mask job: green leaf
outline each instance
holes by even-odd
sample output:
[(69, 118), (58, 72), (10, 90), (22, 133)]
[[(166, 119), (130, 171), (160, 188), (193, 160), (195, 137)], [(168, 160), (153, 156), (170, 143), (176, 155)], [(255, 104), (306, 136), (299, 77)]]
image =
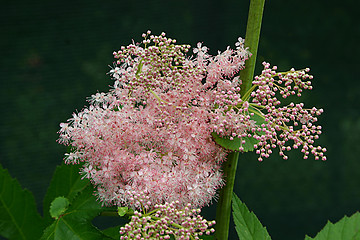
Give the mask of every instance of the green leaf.
[(319, 240), (359, 240), (360, 238), (360, 213), (358, 212), (349, 217), (346, 216), (336, 223), (335, 224), (330, 222), (328, 222), (322, 230), (313, 238), (307, 236), (306, 235), (305, 240), (312, 240), (310, 239)]
[(239, 239), (244, 240), (267, 240), (271, 239), (271, 238), (266, 229), (260, 222), (253, 212), (250, 212), (244, 203), (237, 197), (235, 193), (233, 193), (232, 203), (233, 213), (233, 217), (235, 224), (235, 228), (239, 237)]
[[(230, 150), (235, 151), (239, 151), (239, 148), (242, 146), (244, 148), (243, 152), (253, 151), (254, 149), (254, 144), (258, 143), (258, 140), (255, 139), (251, 137), (252, 138), (247, 137), (241, 138), (235, 138), (232, 140), (229, 139), (229, 137), (221, 137), (216, 133), (214, 132), (210, 135), (212, 135), (215, 142), (224, 148)], [(245, 140), (245, 144), (241, 144), (242, 139), (243, 140)]]
[(100, 203), (96, 201), (96, 198), (93, 194), (93, 188), (89, 186), (81, 192), (73, 201), (68, 209), (45, 230), (43, 235), (41, 239), (52, 240), (74, 239), (78, 240), (113, 239), (107, 236), (91, 224), (91, 220), (101, 212), (104, 210)]
[(199, 239), (208, 240), (214, 240), (215, 238), (215, 236), (213, 235), (204, 235), (199, 237), (201, 238)]
[(102, 231), (105, 235), (110, 237), (114, 239), (120, 239), (120, 227), (122, 226), (114, 226), (116, 227), (111, 227), (106, 229)]
[[(259, 141), (252, 137), (235, 138), (231, 141), (229, 137), (220, 137), (217, 133), (213, 132), (211, 135), (213, 136), (215, 142), (226, 149), (234, 151), (239, 151), (239, 148), (242, 147), (244, 148), (243, 152), (253, 151), (254, 149), (254, 145), (258, 143)], [(262, 117), (258, 115), (259, 112), (252, 107), (250, 105), (249, 110), (250, 112), (255, 113), (254, 115), (250, 117), (250, 119), (255, 121), (256, 125), (260, 126), (265, 123), (266, 123), (263, 117)], [(258, 133), (258, 135), (262, 135), (265, 134), (261, 131), (256, 133)], [(242, 144), (242, 140), (245, 140), (245, 144)]]
[(359, 240), (360, 238), (360, 231), (358, 231), (353, 237), (352, 239), (355, 240)]
[(43, 208), (44, 218), (49, 225), (53, 220), (50, 215), (49, 212), (51, 202), (57, 197), (61, 196), (67, 198), (71, 202), (73, 198), (87, 186), (91, 183), (86, 179), (82, 180), (79, 171), (79, 165), (62, 165), (57, 167), (54, 174), (47, 192), (44, 199), (43, 204)]
[(35, 201), (32, 193), (27, 190), (23, 190), (17, 180), (11, 177), (7, 170), (3, 169), (0, 164), (0, 235), (8, 239), (32, 239), (37, 240), (41, 235), (44, 228), (44, 221), (38, 213), (36, 207)]
[(123, 216), (127, 214), (129, 210), (128, 207), (118, 207), (118, 215), (122, 217)]
[(50, 214), (52, 218), (58, 219), (67, 209), (67, 208), (69, 205), (70, 204), (68, 199), (64, 197), (58, 197), (54, 199), (55, 200), (51, 203), (50, 210)]

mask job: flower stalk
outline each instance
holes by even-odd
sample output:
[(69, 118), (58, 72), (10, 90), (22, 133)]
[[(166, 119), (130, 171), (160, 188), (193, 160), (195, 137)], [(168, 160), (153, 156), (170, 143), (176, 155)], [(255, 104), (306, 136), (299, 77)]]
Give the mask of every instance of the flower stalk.
[[(250, 52), (252, 53), (252, 57), (246, 61), (245, 68), (240, 73), (240, 78), (242, 82), (240, 94), (243, 95), (248, 92), (251, 87), (254, 74), (258, 46), (263, 12), (265, 0), (251, 0), (249, 9), (247, 27), (245, 41), (245, 47), (248, 47)], [(216, 226), (215, 239), (222, 240), (228, 239), (229, 227), (231, 212), (231, 202), (236, 173), (238, 159), (239, 157), (239, 151), (229, 153), (227, 160), (223, 165), (223, 169), (226, 182), (226, 186), (223, 187), (220, 192), (220, 196), (217, 207), (216, 218)]]
[(240, 94), (243, 95), (251, 88), (256, 62), (258, 46), (260, 35), (261, 26), (264, 6), (265, 0), (250, 0), (250, 5), (249, 9), (247, 26), (245, 40), (245, 47), (248, 48), (252, 55), (246, 62), (245, 67), (240, 73), (240, 78), (242, 82)]
[(215, 239), (228, 239), (228, 233), (230, 220), (231, 210), (231, 202), (236, 173), (237, 166), (239, 155), (239, 151), (234, 151), (228, 154), (227, 161), (223, 165), (223, 169), (226, 179), (226, 184), (220, 191), (220, 196), (217, 207), (216, 218), (216, 224)]

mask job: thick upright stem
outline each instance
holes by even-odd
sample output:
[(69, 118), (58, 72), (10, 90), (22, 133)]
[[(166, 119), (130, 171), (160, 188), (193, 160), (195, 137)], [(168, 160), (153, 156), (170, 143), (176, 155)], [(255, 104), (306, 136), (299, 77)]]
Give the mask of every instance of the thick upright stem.
[[(245, 41), (245, 46), (249, 48), (249, 50), (252, 54), (252, 57), (245, 63), (245, 69), (240, 72), (240, 79), (242, 80), (241, 91), (241, 95), (244, 95), (251, 87), (254, 74), (257, 52), (264, 6), (265, 0), (250, 0), (250, 4)], [(220, 192), (220, 196), (217, 207), (216, 218), (216, 226), (215, 239), (220, 240), (228, 240), (229, 227), (231, 212), (231, 203), (238, 159), (239, 157), (239, 152), (231, 152), (228, 156), (227, 161), (224, 163), (223, 168), (226, 184), (224, 188)]]
[(247, 60), (245, 65), (245, 69), (240, 72), (240, 79), (242, 80), (241, 91), (241, 95), (244, 95), (251, 87), (254, 74), (255, 67), (259, 40), (264, 6), (265, 0), (250, 0), (250, 5), (249, 9), (247, 26), (245, 40), (245, 47), (248, 47), (250, 52), (252, 53), (252, 56)]
[(216, 224), (215, 239), (220, 240), (224, 240), (228, 239), (229, 227), (231, 211), (231, 202), (233, 191), (237, 166), (238, 159), (239, 155), (239, 152), (231, 152), (228, 156), (226, 161), (223, 165), (223, 170), (225, 175), (226, 185), (221, 189), (220, 193), (220, 197), (217, 205), (216, 220)]

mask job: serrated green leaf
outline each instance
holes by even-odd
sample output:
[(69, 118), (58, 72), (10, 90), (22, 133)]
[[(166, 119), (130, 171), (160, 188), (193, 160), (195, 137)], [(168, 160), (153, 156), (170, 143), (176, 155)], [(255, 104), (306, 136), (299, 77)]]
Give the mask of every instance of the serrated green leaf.
[(53, 218), (57, 219), (63, 214), (64, 214), (68, 207), (70, 203), (68, 199), (64, 197), (56, 197), (51, 204), (50, 209), (50, 214)]
[(71, 202), (73, 198), (90, 184), (87, 179), (81, 179), (79, 172), (79, 165), (62, 165), (57, 167), (51, 181), (43, 202), (43, 208), (44, 218), (49, 225), (53, 220), (49, 214), (49, 210), (51, 202), (57, 197), (62, 196), (67, 198)]
[(241, 200), (237, 197), (235, 193), (233, 193), (232, 203), (233, 215), (235, 226), (236, 231), (240, 240), (270, 240), (271, 238), (266, 229), (260, 222), (254, 213), (249, 211), (245, 204), (241, 202)]
[(93, 188), (90, 186), (88, 186), (75, 198), (69, 208), (65, 212), (64, 214), (57, 219), (45, 230), (41, 240), (53, 240), (74, 239), (83, 240), (112, 239), (104, 234), (99, 230), (91, 224), (91, 220), (101, 212), (105, 209), (97, 202), (95, 197), (93, 194)]
[(306, 236), (305, 239), (308, 240), (314, 239), (315, 240), (359, 240), (360, 238), (360, 213), (358, 212), (349, 217), (346, 216), (336, 223), (335, 224), (330, 222), (328, 222), (322, 230), (313, 238)]
[(0, 164), (0, 235), (8, 239), (32, 239), (36, 240), (40, 237), (45, 226), (44, 221), (37, 212), (35, 201), (32, 193), (27, 190), (23, 190), (17, 180), (11, 177), (7, 170), (3, 169)]

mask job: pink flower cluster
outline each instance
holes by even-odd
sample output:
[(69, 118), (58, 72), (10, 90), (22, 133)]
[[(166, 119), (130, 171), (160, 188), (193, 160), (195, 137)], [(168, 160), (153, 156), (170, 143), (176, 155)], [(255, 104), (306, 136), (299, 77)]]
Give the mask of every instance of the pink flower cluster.
[(213, 228), (208, 228), (215, 224), (215, 221), (208, 221), (199, 215), (201, 209), (192, 209), (191, 204), (187, 204), (183, 209), (179, 210), (176, 207), (180, 202), (174, 202), (168, 203), (167, 203), (154, 206), (157, 209), (145, 214), (135, 211), (130, 222), (120, 229), (121, 239), (170, 239), (171, 235), (178, 239), (200, 239), (199, 237), (205, 234), (209, 235), (215, 231)]
[[(59, 142), (73, 147), (74, 151), (65, 156), (66, 163), (75, 163), (84, 162), (82, 170), (84, 177), (89, 178), (97, 187), (99, 199), (105, 203), (131, 207), (139, 209), (143, 207), (150, 210), (157, 204), (176, 201), (179, 209), (189, 204), (197, 208), (206, 205), (216, 196), (216, 190), (224, 184), (220, 167), (226, 156), (227, 150), (217, 145), (210, 134), (214, 132), (220, 136), (232, 140), (240, 139), (239, 151), (245, 150), (242, 145), (250, 138), (255, 139), (254, 147), (260, 156), (259, 161), (270, 155), (274, 147), (279, 147), (281, 155), (287, 158), (283, 152), (291, 147), (284, 144), (291, 140), (294, 142), (292, 148), (301, 147), (306, 158), (311, 152), (317, 158), (325, 159), (325, 149), (312, 145), (322, 130), (313, 124), (322, 110), (303, 108), (303, 104), (281, 106), (274, 93), (278, 92), (285, 97), (311, 88), (307, 70), (293, 71), (278, 73), (266, 63), (265, 68), (261, 75), (256, 77), (252, 89), (243, 96), (240, 95), (241, 80), (234, 75), (244, 68), (245, 61), (250, 55), (243, 43), (243, 39), (239, 38), (235, 49), (228, 48), (216, 56), (209, 55), (206, 48), (200, 42), (193, 51), (194, 57), (187, 57), (190, 46), (176, 44), (176, 40), (167, 38), (163, 32), (160, 36), (153, 36), (149, 31), (144, 34), (142, 44), (130, 44), (113, 53), (116, 60), (110, 74), (116, 80), (113, 87), (108, 93), (97, 93), (89, 99), (90, 105), (61, 125)], [(140, 202), (135, 195), (147, 196)]]
[[(307, 159), (310, 153), (314, 155), (316, 160), (326, 160), (325, 153), (327, 149), (320, 146), (314, 146), (314, 141), (319, 138), (321, 131), (321, 126), (316, 126), (317, 118), (323, 111), (323, 109), (318, 109), (314, 107), (310, 109), (304, 108), (304, 103), (295, 104), (292, 102), (285, 106), (281, 106), (281, 101), (277, 99), (276, 94), (278, 91), (283, 98), (293, 95), (301, 96), (302, 89), (312, 89), (311, 82), (312, 76), (308, 74), (309, 68), (297, 71), (293, 69), (287, 72), (281, 73), (276, 72), (277, 66), (271, 68), (269, 63), (263, 62), (264, 68), (261, 75), (256, 77), (253, 83), (253, 89), (257, 89), (251, 92), (252, 102), (249, 106), (253, 107), (252, 113), (261, 115), (264, 119), (265, 123), (252, 129), (254, 136), (259, 142), (254, 146), (261, 162), (264, 156), (266, 159), (272, 152), (272, 148), (279, 147), (280, 154), (285, 160), (289, 158), (283, 153), (292, 149), (302, 148), (301, 152), (304, 153), (304, 159)], [(291, 140), (292, 144), (287, 143)]]
[[(67, 123), (61, 123), (60, 143), (73, 146), (75, 150), (67, 155), (65, 161), (69, 163), (85, 162), (81, 172), (97, 186), (99, 199), (105, 203), (140, 209), (140, 202), (134, 199), (134, 195), (140, 193), (148, 198), (144, 207), (151, 209), (157, 204), (176, 201), (181, 208), (189, 203), (196, 207), (201, 207), (209, 203), (216, 195), (216, 190), (224, 184), (220, 170), (220, 166), (226, 156), (226, 151), (214, 142), (211, 136), (212, 128), (209, 120), (218, 114), (208, 110), (216, 108), (218, 95), (213, 93), (214, 89), (229, 89), (238, 84), (225, 79), (225, 75), (230, 78), (244, 66), (244, 62), (249, 53), (241, 46), (236, 50), (229, 49), (213, 58), (207, 54), (207, 48), (198, 45), (196, 59), (186, 58), (185, 54), (191, 47), (187, 45), (176, 45), (175, 40), (165, 37), (164, 33), (159, 36), (144, 34), (143, 45), (131, 44), (114, 53), (117, 63), (110, 73), (115, 79), (114, 87), (107, 93), (96, 93), (89, 101), (91, 105), (73, 116)], [(202, 81), (207, 76), (208, 80), (204, 85)]]

